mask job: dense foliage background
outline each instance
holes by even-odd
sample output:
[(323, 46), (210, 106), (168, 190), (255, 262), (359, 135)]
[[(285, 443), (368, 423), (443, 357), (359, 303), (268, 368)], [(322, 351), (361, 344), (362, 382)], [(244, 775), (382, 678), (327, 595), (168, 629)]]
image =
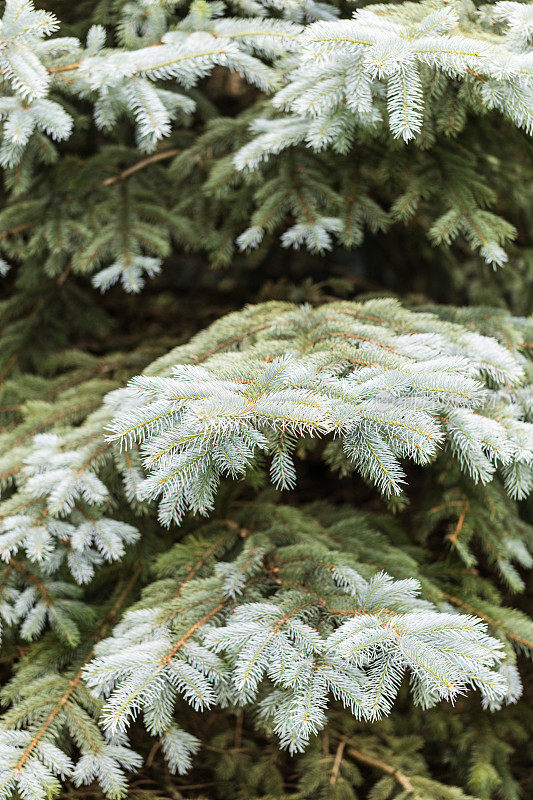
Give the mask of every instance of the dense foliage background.
[[(125, 407), (102, 405), (104, 397), (141, 373), (167, 378), (173, 364), (202, 365), (225, 378), (250, 355), (268, 364), (288, 344), (300, 356), (330, 351), (332, 360), (375, 358), (344, 338), (351, 336), (344, 309), (371, 326), (389, 351), (404, 331), (441, 335), (440, 353), (490, 361), (490, 344), (461, 338), (473, 332), (496, 339), (495, 359), (510, 355), (496, 376), (482, 373), (493, 405), (482, 413), (499, 422), (501, 397), (515, 389), (506, 370), (519, 365), (525, 375), (513, 398), (524, 454), (530, 448), (533, 281), (531, 111), (524, 112), (512, 69), (531, 74), (532, 7), (526, 3), (431, 2), (379, 5), (368, 2), (126, 0), (23, 2), (0, 3), (4, 19), (0, 46), (3, 183), (0, 212), (0, 484), (4, 490), (0, 507), (0, 616), (4, 622), (0, 667), (4, 713), (0, 735), (0, 798), (127, 797), (132, 800), (282, 798), (465, 800), (526, 800), (533, 792), (527, 744), (532, 734), (530, 662), (533, 645), (530, 584), (532, 533), (531, 478), (506, 474), (468, 467), (453, 445), (424, 464), (407, 461), (405, 494), (388, 497), (377, 490), (370, 471), (353, 465), (331, 441), (298, 439), (296, 488), (274, 490), (261, 459), (238, 482), (225, 475), (209, 519), (189, 513), (181, 524), (161, 525), (154, 500), (139, 499), (134, 485), (143, 470), (136, 450), (113, 450), (104, 438), (111, 420)], [(102, 701), (89, 691), (88, 663), (115, 637), (118, 663), (131, 635), (114, 628), (124, 615), (161, 607), (172, 619), (174, 637), (197, 625), (219, 590), (220, 565), (246, 563), (253, 546), (262, 549), (250, 601), (306, 589), (334, 607), (334, 589), (314, 576), (318, 564), (343, 558), (367, 579), (382, 569), (398, 580), (419, 579), (422, 598), (441, 609), (476, 615), (504, 645), (509, 664), (522, 676), (523, 696), (514, 684), (502, 709), (488, 712), (474, 692), (426, 710), (414, 704), (405, 679), (391, 714), (375, 721), (355, 719), (337, 698), (331, 701), (326, 724), (303, 753), (289, 754), (255, 706), (194, 710), (182, 700), (171, 715), (194, 739), (161, 744), (160, 729), (140, 719), (127, 730), (134, 756), (122, 740), (107, 746), (98, 723)], [(246, 147), (284, 115), (306, 116), (271, 104), (300, 53), (289, 40), (317, 20), (349, 19), (360, 8), (414, 29), (427, 14), (454, 14), (450, 35), (471, 36), (481, 46), (500, 47), (510, 22), (507, 66), (489, 60), (422, 64), (420, 127), (412, 136), (391, 133), (384, 89), (403, 61), (387, 39), (378, 56), (396, 66), (374, 68), (375, 104), (382, 119), (345, 118), (324, 143), (302, 136), (285, 149), (261, 139), (259, 149), (272, 155), (248, 170)], [(143, 85), (128, 93), (129, 68), (114, 55), (156, 51), (167, 32), (231, 38), (232, 30), (246, 42), (238, 52), (175, 72), (139, 67), (135, 76), (157, 85), (173, 118), (160, 136), (145, 130), (157, 100)], [(340, 315), (344, 351), (322, 319), (320, 348), (301, 321), (279, 332), (287, 302)], [(77, 575), (71, 561), (75, 529), (110, 518), (126, 527), (102, 529), (112, 543), (95, 545)], [(237, 25), (250, 18), (285, 29), (280, 45), (250, 43)], [(26, 86), (40, 76), (27, 51), (38, 55), (51, 82), (42, 96), (60, 107), (42, 108)], [(60, 29), (28, 35), (36, 8), (56, 15)], [(80, 481), (54, 511), (49, 500), (67, 473)], [(482, 92), (491, 84), (495, 94), (516, 91), (516, 108), (508, 98), (491, 106)], [(104, 760), (79, 766), (80, 758), (112, 746)], [(93, 498), (92, 474), (102, 480), (102, 503)], [(77, 37), (54, 50), (41, 44), (59, 37)], [(79, 70), (79, 64), (101, 52), (102, 64)], [(18, 24), (24, 29), (10, 52), (9, 37)], [(379, 298), (396, 298), (401, 304), (379, 305)], [(250, 303), (259, 307), (224, 319)], [(25, 134), (30, 113), (38, 126)]]

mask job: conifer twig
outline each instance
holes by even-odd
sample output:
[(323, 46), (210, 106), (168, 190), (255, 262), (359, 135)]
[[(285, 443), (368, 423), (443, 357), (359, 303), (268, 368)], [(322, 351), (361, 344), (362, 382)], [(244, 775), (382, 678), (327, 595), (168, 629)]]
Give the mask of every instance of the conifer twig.
[(347, 740), (343, 738), (339, 743), (335, 756), (331, 772), (330, 780), (330, 784), (331, 790), (335, 786), (339, 773), (342, 762), (344, 750), (346, 746)]
[(412, 794), (416, 800), (422, 800), (420, 796), (416, 792), (410, 778), (400, 771), (389, 764), (374, 757), (372, 757), (358, 750), (351, 745), (348, 749), (348, 754), (360, 762), (379, 770), (384, 773), (392, 777), (401, 786), (403, 790)]
[(101, 182), (100, 187), (107, 187), (127, 178), (138, 171), (139, 171), (152, 164), (172, 157), (179, 154), (182, 151), (174, 147), (173, 149), (161, 151), (143, 159), (115, 176), (110, 177)]

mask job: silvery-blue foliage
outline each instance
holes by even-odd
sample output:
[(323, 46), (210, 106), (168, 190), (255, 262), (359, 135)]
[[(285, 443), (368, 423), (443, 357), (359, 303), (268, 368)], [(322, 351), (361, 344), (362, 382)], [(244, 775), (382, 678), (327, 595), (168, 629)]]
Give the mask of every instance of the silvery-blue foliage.
[(386, 495), (399, 495), (406, 480), (400, 461), (407, 458), (419, 464), (427, 464), (446, 446), (473, 480), (488, 483), (498, 468), (505, 475), (511, 495), (524, 496), (531, 481), (533, 426), (524, 419), (524, 409), (514, 401), (523, 374), (520, 362), (494, 340), (471, 333), (398, 334), (364, 322), (350, 321), (341, 335), (359, 343), (354, 366), (346, 350), (332, 356), (331, 345), (339, 332), (326, 307), (314, 311), (304, 308), (294, 315), (280, 316), (278, 330), (310, 326), (317, 327), (317, 344), (312, 353), (298, 354), (295, 340), (283, 354), (283, 337), (275, 357), (262, 362), (251, 353), (234, 354), (218, 366), (175, 366), (172, 377), (135, 377), (123, 395), (116, 394), (117, 413), (109, 436), (127, 448), (139, 443), (148, 475), (138, 488), (139, 498), (158, 499), (161, 522), (180, 521), (187, 509), (206, 514), (212, 507), (217, 487), (223, 475), (237, 478), (255, 467), (259, 453), (271, 455), (271, 479), (278, 488), (291, 488), (297, 480), (293, 454), (301, 438), (341, 438), (346, 459)]
[[(139, 1), (127, 4), (118, 32), (121, 47), (110, 47), (102, 26), (92, 26), (85, 43), (71, 37), (48, 38), (60, 25), (52, 13), (37, 10), (30, 0), (8, 0), (2, 21), (0, 64), (5, 80), (0, 112), (3, 123), (0, 164), (10, 168), (19, 162), (31, 138), (45, 134), (58, 142), (71, 136), (73, 121), (61, 100), (73, 95), (93, 104), (95, 124), (104, 132), (112, 129), (124, 115), (134, 123), (138, 147), (150, 153), (171, 131), (173, 122), (192, 114), (196, 106), (188, 91), (216, 67), (224, 67), (272, 96), (271, 118), (256, 119), (253, 125), (254, 138), (236, 153), (235, 162), (240, 170), (252, 169), (283, 150), (301, 143), (318, 152), (330, 148), (343, 154), (351, 149), (357, 128), (373, 128), (385, 118), (393, 136), (408, 142), (422, 134), (427, 86), (435, 75), (448, 81), (461, 81), (474, 92), (479, 106), (501, 111), (516, 125), (532, 133), (531, 9), (521, 2), (498, 2), (478, 16), (479, 24), (470, 23), (462, 1), (414, 6), (377, 5), (355, 11), (351, 18), (339, 20), (336, 8), (321, 2), (240, 2), (234, 10), (218, 3), (193, 3), (182, 20), (169, 26), (171, 3)], [(320, 219), (299, 221), (283, 234), (282, 245), (322, 252), (330, 248), (343, 223), (337, 216), (324, 216)], [(158, 267), (137, 254), (131, 264), (118, 260), (95, 277), (96, 285), (103, 289), (120, 279), (128, 291), (139, 291), (143, 272), (154, 274)], [(457, 214), (447, 222), (448, 238), (462, 231), (487, 262), (497, 265), (508, 259), (499, 239), (479, 235), (479, 227)], [(242, 249), (257, 246), (265, 232), (254, 224), (237, 238)], [(488, 33), (497, 24), (498, 34)]]
[[(173, 632), (172, 623), (158, 607), (129, 612), (110, 638), (97, 645), (97, 657), (85, 668), (86, 683), (106, 699), (101, 718), (108, 733), (124, 732), (140, 712), (150, 733), (165, 737), (173, 727), (173, 709), (180, 696), (197, 710), (229, 702), (245, 706), (258, 701), (262, 719), (270, 721), (283, 746), (294, 752), (303, 750), (311, 737), (325, 725), (329, 697), (340, 701), (357, 719), (374, 720), (390, 712), (404, 675), (408, 673), (415, 702), (427, 708), (443, 700), (451, 701), (471, 688), (480, 691), (484, 705), (493, 708), (516, 699), (512, 681), (497, 669), (504, 656), (501, 642), (488, 635), (480, 619), (438, 609), (418, 597), (419, 586), (416, 580), (395, 581), (382, 572), (367, 581), (353, 569), (342, 564), (320, 567), (341, 593), (353, 601), (353, 612), (326, 611), (298, 591), (283, 593), (279, 601), (241, 602), (234, 611), (227, 611), (232, 595), (218, 574), (209, 580), (214, 599), (202, 621), (184, 632)], [(251, 567), (245, 551), (239, 565), (245, 579), (256, 573), (261, 563)]]

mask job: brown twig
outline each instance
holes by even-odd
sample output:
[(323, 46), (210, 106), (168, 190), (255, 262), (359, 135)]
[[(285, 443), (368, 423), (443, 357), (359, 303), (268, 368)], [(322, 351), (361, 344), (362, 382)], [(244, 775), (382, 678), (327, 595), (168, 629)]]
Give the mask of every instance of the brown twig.
[(459, 517), (455, 530), (448, 537), (451, 544), (455, 545), (457, 539), (462, 529), (465, 519), (467, 513), (469, 509), (469, 504), (468, 499), (465, 503), (463, 510)]
[(110, 177), (101, 182), (100, 186), (105, 187), (110, 186), (129, 177), (129, 176), (151, 164), (178, 155), (181, 151), (176, 148), (161, 151), (150, 156), (138, 162), (115, 176)]
[(388, 775), (394, 778), (399, 785), (406, 791), (412, 793), (417, 800), (421, 800), (420, 795), (416, 794), (415, 790), (411, 781), (408, 777), (399, 770), (384, 762), (376, 758), (369, 756), (353, 747), (349, 747), (348, 753), (351, 757)]
[(156, 741), (152, 747), (148, 756), (145, 763), (145, 768), (150, 768), (153, 762), (155, 756), (161, 745), (160, 741)]
[(71, 64), (55, 67), (48, 68), (48, 73), (52, 74), (75, 70), (79, 68), (81, 62), (77, 62)]
[(467, 73), (478, 80), (482, 81), (483, 82), (487, 82), (487, 79), (485, 78), (480, 74), (476, 72), (469, 68), (466, 69)]
[(343, 757), (345, 746), (346, 748), (346, 740), (342, 739), (339, 743), (336, 753), (332, 768), (330, 779), (330, 788), (332, 791), (334, 787), (338, 778)]
[(2, 239), (20, 232), (32, 227), (36, 224), (36, 221), (30, 221), (17, 226), (9, 230), (0, 233), (0, 239)]

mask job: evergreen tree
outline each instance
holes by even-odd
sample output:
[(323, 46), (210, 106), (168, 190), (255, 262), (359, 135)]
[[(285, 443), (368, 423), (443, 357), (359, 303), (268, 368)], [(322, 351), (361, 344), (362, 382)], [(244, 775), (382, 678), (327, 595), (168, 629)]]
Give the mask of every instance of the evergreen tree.
[[(1, 163), (4, 174), (0, 238), (5, 298), (0, 305), (0, 620), (2, 625), (0, 751), (0, 800), (44, 800), (52, 796), (152, 800), (182, 797), (359, 800), (519, 800), (533, 789), (523, 753), (533, 722), (524, 693), (533, 639), (526, 592), (533, 537), (528, 501), (533, 486), (533, 420), (530, 222), (533, 6), (520, 2), (428, 1), (385, 5), (304, 0), (118, 0), (73, 4), (5, 0), (1, 25)], [(270, 279), (259, 302), (227, 314), (205, 308), (207, 295), (234, 310), (252, 298), (248, 275)], [(192, 307), (173, 299), (180, 281), (189, 281)], [(239, 287), (231, 300), (212, 284)]]

